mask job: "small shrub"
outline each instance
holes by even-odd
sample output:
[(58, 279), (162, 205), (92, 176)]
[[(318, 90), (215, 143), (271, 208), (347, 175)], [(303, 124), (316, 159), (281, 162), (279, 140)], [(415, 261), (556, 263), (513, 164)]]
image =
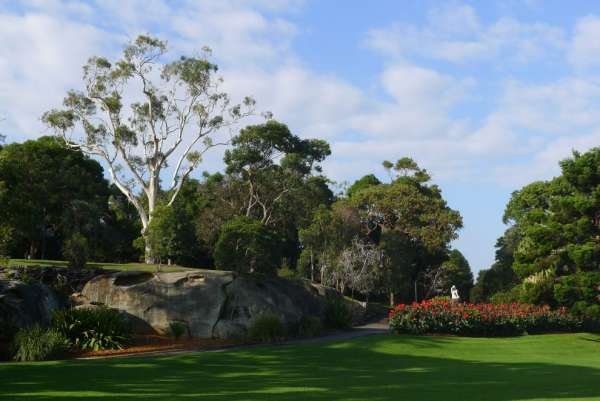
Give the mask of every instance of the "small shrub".
[(310, 316), (304, 316), (299, 321), (295, 323), (290, 326), (290, 333), (295, 337), (304, 338), (308, 338), (317, 336), (323, 331), (323, 326), (321, 320), (318, 318)]
[(69, 239), (65, 241), (63, 252), (63, 254), (67, 261), (70, 268), (75, 268), (79, 269), (85, 267), (87, 261), (89, 248), (87, 239), (82, 235), (78, 233), (74, 233)]
[(327, 303), (325, 319), (326, 326), (333, 329), (345, 329), (350, 327), (352, 323), (352, 314), (342, 298), (341, 297), (337, 297), (332, 299), (328, 299)]
[(77, 347), (82, 350), (122, 349), (129, 332), (127, 325), (123, 317), (118, 311), (104, 307), (97, 308), (75, 309), (68, 309), (55, 311), (53, 318), (53, 326), (62, 333)]
[(14, 355), (14, 360), (21, 361), (39, 361), (59, 358), (65, 355), (70, 347), (70, 342), (62, 333), (55, 329), (46, 329), (36, 325), (25, 329), (22, 329), (16, 334), (13, 345)]
[(182, 322), (174, 321), (169, 323), (169, 330), (172, 337), (176, 339), (180, 339), (183, 335), (187, 333), (188, 329), (186, 324)]
[(3, 267), (8, 267), (10, 263), (10, 257), (2, 255), (0, 255), (0, 266)]
[(277, 315), (270, 313), (263, 313), (254, 319), (249, 328), (249, 337), (260, 342), (267, 342), (280, 341), (286, 337), (286, 330), (281, 320)]

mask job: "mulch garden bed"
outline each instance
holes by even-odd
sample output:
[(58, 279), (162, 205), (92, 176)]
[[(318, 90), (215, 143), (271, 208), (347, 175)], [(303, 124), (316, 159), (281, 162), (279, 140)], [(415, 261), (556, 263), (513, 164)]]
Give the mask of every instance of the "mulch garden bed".
[(126, 348), (118, 350), (86, 351), (78, 353), (74, 357), (101, 357), (136, 354), (190, 350), (207, 350), (239, 345), (247, 343), (239, 340), (210, 339), (192, 338), (185, 338), (175, 339), (171, 337), (158, 335), (137, 335), (130, 340)]

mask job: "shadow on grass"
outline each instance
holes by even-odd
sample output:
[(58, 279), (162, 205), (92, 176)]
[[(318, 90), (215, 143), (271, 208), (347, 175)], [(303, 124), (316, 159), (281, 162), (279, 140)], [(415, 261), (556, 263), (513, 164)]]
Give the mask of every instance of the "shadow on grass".
[[(600, 369), (549, 363), (528, 363), (484, 362), (405, 354), (393, 355), (378, 350), (380, 345), (389, 346), (390, 341), (383, 336), (356, 341), (319, 345), (267, 347), (230, 352), (193, 354), (156, 358), (138, 358), (0, 365), (0, 399), (42, 400), (47, 399), (96, 399), (188, 400), (193, 399), (233, 401), (238, 400), (401, 400), (417, 401), (422, 400), (499, 401), (537, 399), (570, 400), (581, 398), (600, 399)], [(393, 347), (413, 347), (404, 341), (417, 342), (417, 346), (439, 344), (440, 338), (404, 338)]]

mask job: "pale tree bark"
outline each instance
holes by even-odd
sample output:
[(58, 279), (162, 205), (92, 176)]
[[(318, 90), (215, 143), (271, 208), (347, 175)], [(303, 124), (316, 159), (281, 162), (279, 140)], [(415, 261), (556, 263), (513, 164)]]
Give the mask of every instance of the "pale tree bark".
[[(182, 57), (175, 62), (163, 63), (167, 50), (166, 43), (151, 37), (139, 36), (133, 43), (125, 47), (122, 58), (113, 64), (101, 57), (92, 57), (84, 67), (84, 91), (69, 91), (64, 100), (65, 109), (46, 112), (42, 120), (58, 134), (67, 146), (101, 158), (105, 163), (111, 180), (136, 209), (142, 226), (141, 233), (145, 240), (145, 258), (147, 263), (153, 262), (153, 251), (146, 235), (162, 193), (167, 195), (162, 202), (168, 207), (174, 203), (185, 181), (201, 162), (204, 153), (217, 146), (226, 144), (229, 140), (214, 141), (213, 136), (225, 129), (232, 130), (235, 124), (254, 112), (254, 100), (248, 97), (240, 104), (231, 104), (228, 95), (220, 91), (219, 86), (222, 80), (214, 76), (217, 67), (208, 61), (209, 50), (205, 49), (204, 56), (197, 58)], [(168, 187), (160, 188), (160, 182), (169, 166), (172, 166)], [(128, 97), (135, 98), (127, 111), (123, 105), (122, 99)], [(81, 127), (83, 132), (76, 132), (75, 127)]]

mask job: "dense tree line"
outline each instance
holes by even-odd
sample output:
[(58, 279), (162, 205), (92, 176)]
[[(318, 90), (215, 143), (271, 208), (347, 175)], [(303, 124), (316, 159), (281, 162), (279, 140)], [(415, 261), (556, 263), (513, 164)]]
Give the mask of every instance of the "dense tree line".
[(472, 278), (468, 264), (458, 250), (449, 251), (449, 243), (455, 238), (462, 223), (459, 214), (447, 206), (438, 187), (430, 183), (429, 175), (408, 158), (402, 159), (393, 167), (390, 182), (383, 183), (370, 174), (349, 187), (344, 195), (335, 197), (329, 186), (330, 181), (322, 174), (320, 164), (330, 153), (328, 144), (321, 140), (303, 139), (291, 133), (285, 124), (270, 119), (267, 123), (245, 127), (234, 138), (224, 157), (225, 171), (212, 174), (204, 173), (200, 179), (187, 179), (174, 203), (167, 208), (171, 193), (161, 191), (145, 239), (135, 208), (122, 193), (105, 179), (102, 166), (79, 151), (67, 148), (55, 136), (6, 145), (0, 152), (0, 254), (38, 259), (72, 259), (72, 253), (83, 252), (90, 261), (136, 261), (144, 258), (145, 244), (150, 241), (154, 258), (163, 263), (172, 262), (187, 266), (230, 269), (246, 273), (274, 274), (282, 268), (290, 274), (331, 285), (348, 294), (366, 297), (391, 297), (398, 301), (447, 293), (450, 285), (455, 284), (467, 295)]

